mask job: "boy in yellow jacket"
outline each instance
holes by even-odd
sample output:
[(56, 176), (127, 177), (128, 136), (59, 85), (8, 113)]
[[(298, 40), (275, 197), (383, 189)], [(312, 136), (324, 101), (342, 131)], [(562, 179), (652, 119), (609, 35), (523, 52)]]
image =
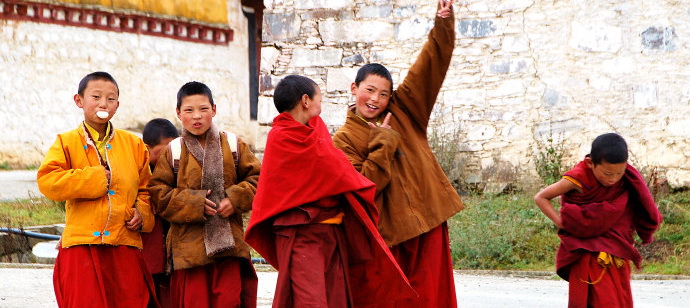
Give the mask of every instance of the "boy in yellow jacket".
[(113, 77), (104, 71), (87, 74), (81, 81), (73, 101), (84, 111), (84, 121), (75, 129), (58, 135), (37, 172), (38, 187), (46, 197), (58, 201), (66, 200), (66, 222), (61, 241), (61, 246), (55, 263), (53, 281), (59, 307), (147, 307), (150, 301), (156, 307), (157, 302), (151, 291), (153, 286), (151, 277), (143, 260), (140, 232), (152, 231), (154, 221), (146, 188), (151, 174), (148, 164), (149, 154), (143, 141), (132, 133), (114, 128), (110, 121), (119, 106), (119, 89)]

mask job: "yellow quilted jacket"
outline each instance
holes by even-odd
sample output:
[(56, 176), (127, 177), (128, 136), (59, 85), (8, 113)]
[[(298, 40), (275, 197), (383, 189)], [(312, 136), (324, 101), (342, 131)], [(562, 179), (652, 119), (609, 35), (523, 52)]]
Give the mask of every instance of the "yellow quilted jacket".
[(151, 172), (148, 165), (149, 155), (144, 142), (134, 134), (120, 129), (114, 130), (106, 146), (106, 161), (111, 171), (111, 182), (108, 186), (104, 168), (100, 163), (96, 148), (92, 140), (87, 138), (83, 122), (78, 128), (58, 135), (55, 142), (48, 151), (44, 160), (37, 173), (37, 180), (40, 191), (48, 198), (58, 201), (66, 200), (66, 225), (62, 235), (62, 247), (66, 248), (74, 245), (91, 244), (124, 245), (142, 248), (142, 241), (139, 232), (127, 230), (124, 223), (133, 217), (133, 207), (137, 208), (143, 219), (142, 232), (150, 232), (154, 224), (154, 218), (151, 211), (148, 192), (146, 187), (151, 176)]

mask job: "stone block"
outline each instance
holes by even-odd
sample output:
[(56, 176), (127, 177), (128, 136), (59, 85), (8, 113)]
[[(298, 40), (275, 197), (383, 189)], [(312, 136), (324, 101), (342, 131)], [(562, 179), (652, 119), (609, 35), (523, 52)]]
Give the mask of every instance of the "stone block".
[(294, 0), (294, 8), (298, 10), (307, 10), (328, 8), (331, 9), (340, 9), (345, 8), (353, 4), (351, 0)]
[(492, 20), (461, 20), (458, 24), (458, 28), (457, 32), (466, 37), (475, 38), (479, 38), (491, 36), (496, 32), (497, 28)]
[(342, 104), (322, 103), (322, 107), (321, 116), (325, 123), (334, 128), (337, 128), (341, 126), (345, 123), (347, 112), (347, 106)]
[(260, 96), (258, 101), (257, 120), (260, 125), (271, 125), (274, 117), (275, 117), (279, 114), (277, 111), (273, 102), (273, 97)]
[(340, 16), (340, 11), (338, 10), (326, 9), (319, 9), (317, 10), (312, 10), (305, 12), (300, 15), (303, 21), (304, 20), (311, 20), (320, 19), (335, 18)]
[(350, 93), (350, 88), (352, 83), (355, 79), (358, 69), (359, 68), (329, 68), (327, 71), (327, 84), (326, 88), (327, 92), (343, 92)]
[(542, 100), (542, 106), (547, 109), (556, 108), (560, 108), (568, 106), (569, 100), (567, 96), (563, 95), (558, 91), (554, 89), (550, 88), (546, 88), (543, 95)]
[(492, 63), (489, 67), (489, 72), (496, 74), (522, 73), (528, 71), (529, 67), (528, 60), (524, 59), (508, 59)]
[(407, 40), (412, 39), (420, 40), (426, 37), (428, 33), (433, 26), (434, 20), (415, 18), (409, 20), (405, 20), (395, 27), (395, 37), (397, 41)]
[(291, 64), (296, 67), (335, 66), (340, 65), (342, 57), (342, 49), (306, 49), (298, 48), (293, 51), (293, 54)]
[(265, 42), (286, 41), (298, 38), (300, 34), (301, 20), (295, 13), (287, 13), (283, 14), (268, 14), (264, 15), (262, 40)]
[(498, 85), (494, 91), (490, 91), (486, 93), (494, 97), (505, 97), (521, 95), (525, 93), (526, 89), (525, 80), (517, 79), (510, 79), (508, 80), (502, 80)]
[(467, 133), (467, 140), (471, 141), (475, 141), (490, 140), (495, 136), (496, 130), (495, 126), (485, 125), (480, 124), (478, 125), (473, 125), (469, 126), (469, 130)]
[(579, 21), (574, 21), (571, 25), (571, 35), (569, 43), (570, 47), (576, 49), (591, 52), (605, 52), (614, 53), (620, 51), (622, 44), (622, 29), (619, 27), (612, 26), (599, 22), (584, 23)]
[(269, 73), (273, 70), (276, 63), (281, 53), (280, 50), (274, 47), (270, 46), (271, 47), (261, 47), (261, 66), (260, 71), (263, 73)]
[(394, 8), (392, 13), (395, 18), (405, 18), (414, 15), (417, 10), (417, 5), (410, 5), (408, 6), (402, 6)]
[(483, 106), (485, 99), (485, 90), (481, 89), (462, 89), (460, 90), (450, 90), (442, 92), (442, 99), (444, 104), (448, 104), (452, 106)]
[(393, 25), (387, 22), (381, 21), (359, 21), (347, 20), (343, 21), (331, 20), (325, 20), (319, 24), (319, 31), (324, 42), (346, 43), (347, 42), (361, 42), (370, 43), (386, 41), (390, 41), (393, 39), (394, 29)]
[(482, 144), (478, 142), (461, 142), (459, 145), (459, 151), (464, 152), (475, 152), (483, 150)]
[(365, 63), (366, 61), (364, 57), (360, 54), (356, 54), (351, 56), (343, 58), (342, 63), (343, 66), (348, 66), (361, 65)]
[(529, 51), (529, 41), (527, 37), (521, 36), (504, 36), (502, 42), (501, 49), (506, 52), (514, 53), (525, 52)]
[(356, 15), (359, 18), (385, 18), (391, 15), (392, 9), (392, 5), (387, 5), (365, 6), (361, 7)]
[(496, 9), (498, 11), (523, 11), (534, 4), (534, 0), (502, 0), (504, 1), (500, 1), (500, 3)]
[(642, 45), (644, 49), (649, 50), (658, 50), (668, 52), (674, 51), (676, 46), (675, 41), (677, 38), (674, 27), (650, 27), (641, 33)]
[(656, 107), (658, 104), (658, 85), (654, 83), (647, 84), (637, 85), (633, 87), (633, 103), (636, 108), (647, 108)]

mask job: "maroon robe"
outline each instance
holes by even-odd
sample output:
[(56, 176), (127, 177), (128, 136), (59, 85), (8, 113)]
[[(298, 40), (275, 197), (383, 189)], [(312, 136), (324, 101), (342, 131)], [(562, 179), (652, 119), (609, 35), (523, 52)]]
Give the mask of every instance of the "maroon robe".
[[(596, 263), (597, 253), (602, 252), (633, 262), (638, 268), (642, 259), (634, 244), (633, 234), (636, 232), (645, 244), (653, 241), (653, 234), (662, 222), (662, 217), (645, 182), (639, 172), (628, 164), (624, 176), (617, 184), (607, 187), (600, 184), (586, 163), (582, 161), (571, 170), (565, 173), (564, 177), (573, 179), (581, 185), (582, 192), (574, 191), (562, 195), (562, 206), (560, 210), (563, 228), (558, 231), (561, 241), (556, 260), (557, 274), (571, 283), (570, 294), (571, 302), (575, 301), (582, 302), (582, 298), (588, 299), (588, 293), (592, 294), (591, 288), (611, 288), (611, 284), (624, 284), (614, 287), (619, 292), (600, 292), (615, 297), (626, 289), (629, 290), (629, 270), (620, 269), (610, 266), (609, 271), (601, 282), (593, 285), (581, 281), (595, 281), (603, 268)], [(589, 275), (596, 276), (594, 280), (589, 280)], [(619, 275), (615, 279), (611, 275)], [(595, 262), (589, 262), (592, 257)], [(599, 303), (607, 300), (600, 299)], [(619, 270), (623, 270), (622, 277)]]
[[(342, 227), (345, 231), (343, 241), (347, 242), (347, 258), (344, 269), (349, 289), (357, 300), (352, 306), (371, 305), (408, 297), (415, 294), (377, 230), (375, 225), (378, 215), (374, 202), (375, 185), (356, 171), (342, 151), (335, 148), (325, 125), (320, 117), (312, 117), (306, 126), (294, 120), (289, 113), (282, 113), (274, 119), (273, 127), (269, 134), (262, 166), (262, 171), (253, 205), (253, 212), (245, 235), (246, 241), (272, 265), (280, 271), (293, 272), (294, 268), (283, 268), (277, 250), (295, 249), (295, 247), (276, 246), (276, 233), (273, 227), (275, 218), (289, 211), (328, 198), (338, 198), (344, 215)], [(307, 236), (310, 231), (304, 228), (303, 233)], [(274, 302), (274, 306), (282, 306), (279, 302)], [(313, 261), (324, 263), (324, 259)]]

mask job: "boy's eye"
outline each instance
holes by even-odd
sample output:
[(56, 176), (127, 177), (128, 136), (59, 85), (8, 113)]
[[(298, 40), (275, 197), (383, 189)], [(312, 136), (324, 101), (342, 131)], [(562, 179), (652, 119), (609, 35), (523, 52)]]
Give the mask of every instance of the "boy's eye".
[(93, 95), (91, 96), (95, 99), (99, 99), (101, 97), (97, 95)]

